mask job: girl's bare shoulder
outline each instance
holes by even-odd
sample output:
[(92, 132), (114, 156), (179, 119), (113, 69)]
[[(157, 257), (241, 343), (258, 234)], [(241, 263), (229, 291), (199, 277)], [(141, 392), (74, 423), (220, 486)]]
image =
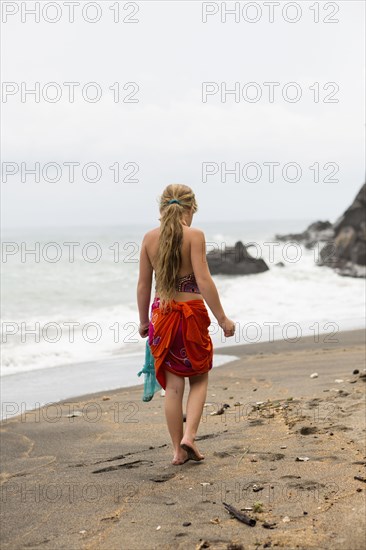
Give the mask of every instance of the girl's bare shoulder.
[[(199, 228), (185, 225), (183, 225), (183, 230), (191, 234), (194, 234), (201, 235), (205, 233), (200, 229)], [(160, 225), (156, 227), (151, 229), (146, 232), (144, 236), (146, 236), (155, 235), (160, 233)]]
[(189, 227), (189, 228), (194, 234), (203, 235), (204, 233), (205, 232), (201, 229), (197, 227)]
[(160, 227), (156, 227), (149, 230), (144, 234), (143, 239), (145, 241), (151, 240), (152, 239), (158, 235), (159, 235), (160, 231)]
[(184, 229), (191, 238), (204, 238), (204, 232), (200, 229), (196, 227), (192, 227), (186, 226)]

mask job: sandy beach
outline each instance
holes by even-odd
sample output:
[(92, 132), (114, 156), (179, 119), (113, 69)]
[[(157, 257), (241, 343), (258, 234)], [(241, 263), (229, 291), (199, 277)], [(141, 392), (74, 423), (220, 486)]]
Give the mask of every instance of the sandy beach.
[[(332, 342), (323, 334), (316, 343), (313, 337), (305, 337), (295, 343), (280, 341), (224, 348), (224, 353), (240, 357), (210, 372), (209, 389), (197, 439), (198, 446), (206, 459), (174, 467), (171, 463), (173, 455), (164, 415), (164, 399), (158, 392), (150, 403), (142, 403), (142, 387), (138, 386), (81, 396), (17, 416), (1, 423), (2, 549), (62, 549), (105, 550), (202, 549), (252, 550), (262, 548), (360, 550), (365, 548), (366, 435), (365, 416), (365, 334), (361, 329), (335, 334)], [(256, 521), (254, 527), (241, 522), (225, 509), (224, 502)], [(188, 380), (184, 401), (188, 393)]]

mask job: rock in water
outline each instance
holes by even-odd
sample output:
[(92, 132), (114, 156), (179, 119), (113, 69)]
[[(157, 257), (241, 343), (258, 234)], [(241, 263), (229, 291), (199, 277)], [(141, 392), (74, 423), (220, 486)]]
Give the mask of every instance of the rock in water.
[(311, 249), (316, 243), (321, 242), (326, 242), (334, 237), (334, 230), (331, 222), (327, 221), (318, 221), (309, 225), (307, 229), (301, 233), (293, 233), (282, 235), (275, 234), (275, 239), (281, 241), (294, 241), (299, 242), (304, 244), (305, 248)]
[(366, 277), (366, 182), (362, 187), (349, 208), (337, 220), (333, 225), (334, 233), (334, 238), (329, 241), (321, 250), (318, 265), (332, 267), (338, 273), (343, 276), (362, 277)]
[(242, 242), (236, 242), (234, 247), (230, 247), (226, 246), (224, 250), (212, 250), (207, 255), (207, 259), (210, 271), (212, 275), (220, 274), (231, 275), (244, 275), (260, 273), (269, 270), (269, 268), (263, 259), (252, 257)]
[(275, 235), (275, 239), (281, 241), (294, 241), (302, 243), (306, 248), (311, 249), (319, 243), (323, 244), (316, 265), (334, 268), (338, 275), (356, 277), (366, 277), (366, 182), (361, 188), (350, 207), (336, 221), (333, 225), (328, 221), (318, 221), (310, 224), (304, 232), (300, 233), (293, 233), (282, 235)]

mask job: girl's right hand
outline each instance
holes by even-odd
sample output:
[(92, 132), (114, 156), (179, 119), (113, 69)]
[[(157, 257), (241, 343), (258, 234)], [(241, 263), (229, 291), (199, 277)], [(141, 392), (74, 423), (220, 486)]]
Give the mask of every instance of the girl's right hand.
[(225, 338), (226, 337), (229, 337), (234, 336), (235, 330), (235, 324), (233, 321), (226, 317), (223, 321), (219, 323), (219, 326), (223, 329)]

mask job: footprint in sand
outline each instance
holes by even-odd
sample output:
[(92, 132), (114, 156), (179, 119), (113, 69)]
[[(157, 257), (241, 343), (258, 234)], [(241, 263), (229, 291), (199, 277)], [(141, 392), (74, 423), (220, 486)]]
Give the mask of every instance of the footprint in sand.
[(106, 467), (92, 472), (94, 474), (103, 473), (117, 470), (126, 468), (127, 469), (137, 468), (144, 465), (151, 466), (155, 463), (154, 462), (149, 460), (138, 460), (130, 462), (113, 466)]

